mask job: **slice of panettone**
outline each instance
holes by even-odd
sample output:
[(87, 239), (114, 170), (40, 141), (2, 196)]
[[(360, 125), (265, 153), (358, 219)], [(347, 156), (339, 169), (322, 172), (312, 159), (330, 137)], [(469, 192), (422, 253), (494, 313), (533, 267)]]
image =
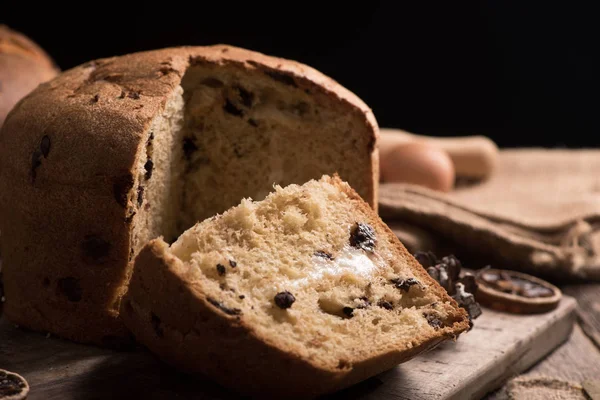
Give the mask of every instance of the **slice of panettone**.
[(129, 290), (123, 300), (121, 313), (126, 325), (143, 344), (165, 361), (183, 370), (199, 373), (239, 392), (267, 397), (306, 397), (332, 392), (372, 376), (405, 361), (447, 339), (455, 338), (469, 327), (468, 315), (419, 264), (378, 216), (348, 185), (337, 177), (325, 176), (301, 185), (278, 187), (262, 201), (243, 200), (240, 205), (195, 225), (170, 246), (160, 238), (147, 243), (136, 260)]

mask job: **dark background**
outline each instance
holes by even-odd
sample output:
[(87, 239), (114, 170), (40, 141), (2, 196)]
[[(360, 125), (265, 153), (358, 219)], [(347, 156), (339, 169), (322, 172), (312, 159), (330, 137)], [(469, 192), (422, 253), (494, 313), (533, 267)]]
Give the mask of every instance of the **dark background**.
[(549, 2), (410, 2), (368, 2), (330, 6), (328, 2), (280, 2), (275, 6), (252, 2), (189, 3), (179, 2), (142, 3), (127, 11), (127, 3), (82, 2), (71, 5), (29, 3), (22, 1), (2, 5), (0, 21), (30, 36), (52, 55), (62, 69), (66, 69), (91, 59), (168, 46), (226, 43), (300, 61), (321, 70), (357, 94), (372, 108), (381, 126), (403, 128), (417, 133), (440, 136), (481, 134), (489, 136), (501, 146), (598, 147), (600, 93), (596, 69), (599, 37), (597, 15), (591, 7), (572, 2), (553, 4)]

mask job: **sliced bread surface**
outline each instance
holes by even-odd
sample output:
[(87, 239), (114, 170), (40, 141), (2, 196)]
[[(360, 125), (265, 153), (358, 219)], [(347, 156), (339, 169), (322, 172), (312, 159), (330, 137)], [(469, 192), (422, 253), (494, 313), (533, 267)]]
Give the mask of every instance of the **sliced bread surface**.
[(170, 246), (160, 238), (152, 241), (143, 248), (136, 260), (129, 290), (122, 303), (121, 317), (137, 339), (166, 362), (184, 370), (208, 376), (221, 384), (243, 393), (267, 397), (311, 397), (346, 387), (401, 363), (447, 339), (455, 338), (469, 327), (467, 315), (436, 281), (432, 279), (370, 207), (341, 178), (325, 176), (302, 185), (279, 186), (262, 201), (243, 200), (238, 206), (195, 225)]

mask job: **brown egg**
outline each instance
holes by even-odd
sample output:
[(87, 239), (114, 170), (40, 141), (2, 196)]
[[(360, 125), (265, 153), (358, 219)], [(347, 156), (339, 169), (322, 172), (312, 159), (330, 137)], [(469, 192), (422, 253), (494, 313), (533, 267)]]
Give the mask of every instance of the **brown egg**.
[(410, 143), (404, 143), (381, 150), (380, 161), (381, 178), (383, 182), (410, 183), (426, 187), (435, 190), (445, 192), (452, 190), (455, 179), (455, 172), (454, 165), (450, 157), (445, 151), (434, 145), (421, 142), (414, 142)]

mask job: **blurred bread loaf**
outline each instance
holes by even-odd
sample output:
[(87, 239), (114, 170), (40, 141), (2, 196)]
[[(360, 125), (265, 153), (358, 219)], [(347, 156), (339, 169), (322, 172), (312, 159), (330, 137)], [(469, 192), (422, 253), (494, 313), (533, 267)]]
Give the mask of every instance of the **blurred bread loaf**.
[(48, 81), (58, 74), (59, 69), (49, 55), (38, 45), (28, 37), (0, 23), (0, 125), (1, 127), (7, 114), (19, 100), (29, 93), (41, 83)]

